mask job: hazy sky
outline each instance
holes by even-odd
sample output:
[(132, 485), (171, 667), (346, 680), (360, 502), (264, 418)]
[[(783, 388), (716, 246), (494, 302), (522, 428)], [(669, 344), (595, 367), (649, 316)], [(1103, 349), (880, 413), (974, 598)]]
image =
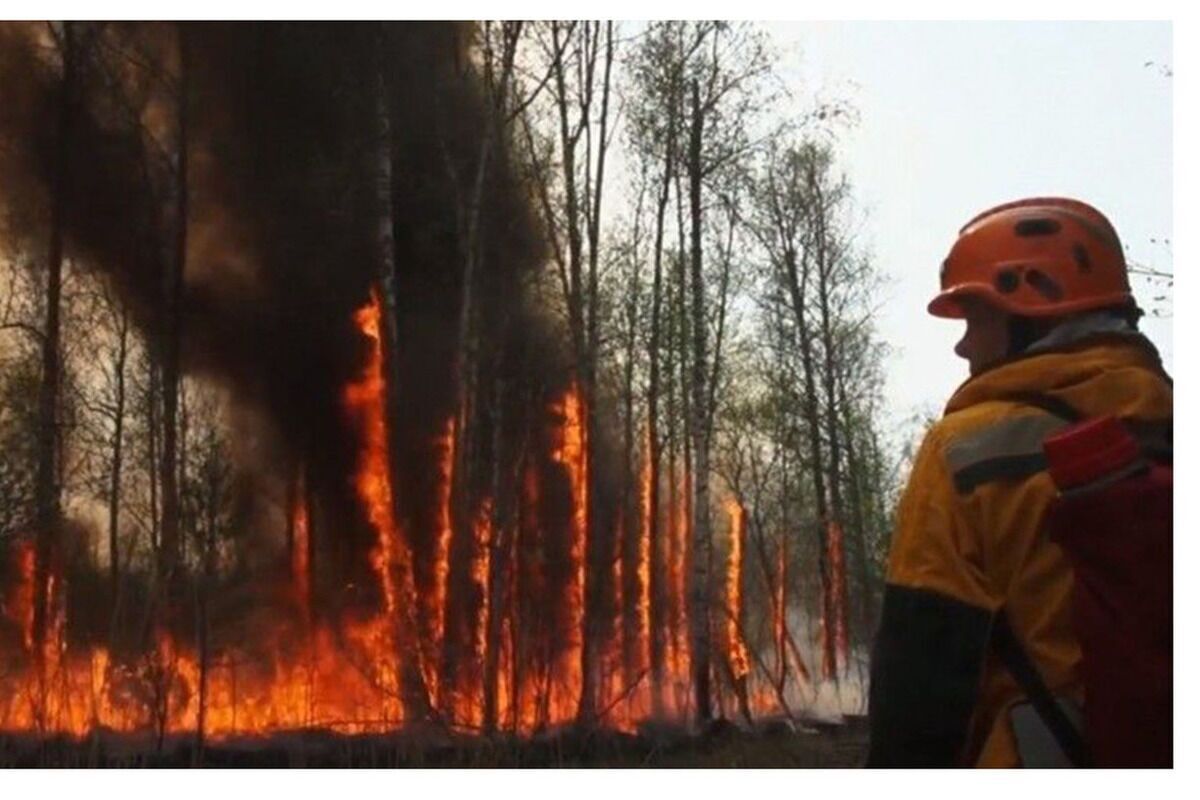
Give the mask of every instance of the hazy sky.
[[(1112, 219), (1133, 260), (1171, 271), (1172, 211), (1172, 80), (1162, 69), (1172, 64), (1170, 23), (923, 23), (849, 22), (845, 23), (772, 23), (768, 26), (784, 52), (784, 78), (809, 103), (814, 90), (824, 96), (850, 98), (860, 114), (857, 126), (841, 136), (839, 151), (865, 220), (860, 230), (881, 269), (891, 277), (879, 318), (880, 335), (896, 349), (889, 363), (887, 392), (893, 413), (902, 417), (923, 406), (938, 409), (967, 374), (966, 365), (951, 353), (964, 324), (928, 317), (924, 305), (936, 290), (938, 268), (962, 224), (979, 211), (1004, 201), (1037, 194), (1072, 196), (1094, 204)], [(1171, 319), (1147, 320), (1143, 327), (1172, 368), (1173, 348)], [(1144, 308), (1152, 303), (1145, 283), (1134, 286)]]

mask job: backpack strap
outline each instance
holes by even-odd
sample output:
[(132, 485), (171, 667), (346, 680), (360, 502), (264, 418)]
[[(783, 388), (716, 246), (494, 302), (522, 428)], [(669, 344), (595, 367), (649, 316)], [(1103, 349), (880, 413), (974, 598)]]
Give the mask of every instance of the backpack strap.
[(1077, 767), (1090, 767), (1094, 765), (1090, 752), (1080, 732), (1068, 718), (1056, 700), (1022, 646), (1002, 610), (994, 618), (992, 633), (992, 646), (1026, 695), (1068, 759)]

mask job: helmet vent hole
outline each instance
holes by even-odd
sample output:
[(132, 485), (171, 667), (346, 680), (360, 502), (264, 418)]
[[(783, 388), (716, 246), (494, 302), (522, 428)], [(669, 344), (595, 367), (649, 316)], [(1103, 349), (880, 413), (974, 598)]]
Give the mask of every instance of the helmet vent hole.
[(1057, 282), (1039, 270), (1035, 269), (1030, 269), (1025, 274), (1025, 281), (1048, 300), (1054, 302), (1062, 299), (1063, 295), (1063, 291)]
[(1081, 243), (1075, 243), (1072, 249), (1073, 256), (1080, 271), (1086, 273), (1091, 273), (1091, 262), (1086, 248)]
[(1009, 269), (1003, 269), (995, 277), (994, 282), (998, 291), (1004, 294), (1010, 294), (1014, 292), (1019, 288), (1020, 278), (1016, 271)]
[(1038, 217), (1023, 219), (1017, 222), (1014, 229), (1017, 236), (1026, 237), (1032, 237), (1053, 235), (1061, 231), (1061, 224), (1056, 220), (1050, 218)]

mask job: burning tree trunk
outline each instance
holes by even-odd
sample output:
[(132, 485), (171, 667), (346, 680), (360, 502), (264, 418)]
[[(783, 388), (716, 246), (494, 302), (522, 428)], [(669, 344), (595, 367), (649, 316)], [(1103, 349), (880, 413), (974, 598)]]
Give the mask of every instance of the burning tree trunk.
[[(569, 630), (563, 670), (567, 676), (566, 688), (572, 693), (582, 693), (585, 686), (586, 665), (583, 660), (587, 629), (586, 619), (588, 530), (587, 523), (590, 513), (589, 478), (587, 474), (586, 407), (577, 385), (571, 385), (553, 411), (563, 421), (554, 458), (565, 469), (571, 489), (571, 517), (569, 525), (568, 555), (570, 572), (565, 599)], [(578, 703), (587, 704), (580, 694), (574, 694)]]
[(736, 499), (730, 499), (727, 503), (727, 510), (730, 516), (729, 535), (729, 550), (727, 558), (725, 582), (725, 630), (728, 670), (741, 713), (750, 722), (749, 702), (747, 692), (747, 679), (750, 671), (749, 660), (742, 634), (743, 560), (745, 539), (746, 513), (744, 506)]
[[(503, 426), (502, 411), (507, 395), (507, 383), (501, 379), (495, 389), (490, 416), (492, 431), (490, 495), (496, 499), (488, 505), (494, 513), (490, 521), (491, 536), (487, 545), (489, 552), (483, 590), (485, 604), (491, 610), (485, 617), (482, 665), (482, 729), (489, 734), (496, 731), (501, 702), (501, 650), (506, 626), (510, 630), (515, 595), (509, 591), (513, 567), (511, 542), (514, 537), (513, 499), (518, 490), (514, 482), (503, 480), (508, 471), (502, 469)], [(512, 704), (513, 690), (510, 682), (507, 700)]]
[[(375, 317), (382, 357), (384, 417), (381, 423), (386, 452), (384, 467), (390, 484), (399, 473), (397, 422), (400, 418), (398, 402), (401, 383), (399, 365), (399, 340), (397, 326), (396, 265), (392, 196), (393, 188), (393, 148), (391, 110), (384, 70), (385, 35), (380, 31), (376, 40), (374, 177), (376, 182), (376, 240), (378, 263), (378, 282), (382, 296), (382, 312)], [(394, 521), (401, 519), (399, 493), (388, 487), (387, 513), (392, 521), (391, 532), (379, 530), (382, 539), (394, 531), (395, 565), (399, 580), (400, 597), (395, 608), (399, 616), (392, 621), (399, 629), (399, 646), (403, 652), (401, 680), (406, 712), (418, 719), (428, 718), (430, 708), (425, 665), (434, 655), (423, 651), (417, 635), (414, 604), (416, 599), (410, 547)], [(389, 561), (384, 569), (390, 570), (394, 567)]]

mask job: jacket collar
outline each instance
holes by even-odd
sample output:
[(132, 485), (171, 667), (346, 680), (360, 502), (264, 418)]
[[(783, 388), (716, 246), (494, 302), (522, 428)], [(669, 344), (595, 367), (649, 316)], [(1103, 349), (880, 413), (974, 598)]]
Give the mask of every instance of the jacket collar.
[(965, 381), (950, 398), (945, 410), (947, 414), (984, 402), (1002, 400), (1017, 394), (1040, 393), (1058, 396), (1084, 413), (1116, 413), (1122, 415), (1171, 415), (1172, 391), (1157, 351), (1149, 340), (1124, 321), (1104, 314), (1089, 314), (1064, 323), (1016, 357), (1002, 361)]

